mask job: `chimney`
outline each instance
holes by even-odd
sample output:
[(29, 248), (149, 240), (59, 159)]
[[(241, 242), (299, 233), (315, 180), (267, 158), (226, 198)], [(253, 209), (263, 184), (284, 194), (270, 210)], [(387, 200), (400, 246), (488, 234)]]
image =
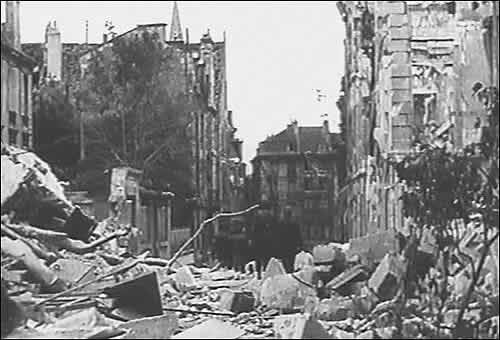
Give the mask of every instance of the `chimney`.
[(47, 72), (50, 77), (58, 81), (62, 79), (62, 48), (61, 35), (57, 27), (56, 21), (47, 25), (46, 32), (46, 37), (47, 63)]
[(228, 110), (228, 122), (230, 126), (233, 126), (233, 112), (230, 110)]
[(107, 41), (107, 35), (105, 32), (103, 35), (103, 43), (106, 43)]
[(20, 34), (20, 9), (19, 1), (6, 1), (6, 29), (8, 33), (11, 40), (12, 47), (19, 50), (21, 49)]

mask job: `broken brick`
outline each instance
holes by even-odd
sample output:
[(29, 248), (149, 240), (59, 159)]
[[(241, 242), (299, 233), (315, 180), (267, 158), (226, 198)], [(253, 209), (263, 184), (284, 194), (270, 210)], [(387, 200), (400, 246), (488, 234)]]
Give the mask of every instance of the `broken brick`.
[(219, 304), (221, 308), (235, 313), (240, 313), (249, 312), (253, 310), (255, 306), (256, 301), (255, 297), (252, 292), (236, 291), (232, 291), (228, 289), (224, 290), (220, 293), (220, 300)]
[(294, 266), (294, 270), (296, 271), (308, 266), (314, 266), (314, 260), (313, 255), (309, 253), (304, 251), (299, 252), (295, 257)]
[(177, 289), (181, 290), (182, 291), (187, 291), (193, 289), (196, 285), (196, 281), (191, 271), (188, 266), (184, 266), (180, 268), (179, 268), (175, 274), (173, 275), (176, 285)]
[(263, 280), (274, 276), (286, 274), (286, 271), (281, 261), (273, 257), (269, 261), (265, 269), (265, 271), (263, 275)]
[(295, 314), (293, 315), (285, 315), (277, 317), (274, 322), (274, 330), (278, 339), (330, 339), (330, 336), (320, 323), (309, 315), (303, 314)]
[(316, 292), (315, 289), (298, 281), (299, 280), (288, 274), (283, 275), (278, 275), (265, 280), (262, 285), (260, 297), (263, 304), (271, 308), (283, 309), (287, 310), (297, 308), (303, 306), (307, 296), (315, 296)]
[(317, 265), (324, 264), (328, 264), (334, 261), (335, 259), (335, 250), (327, 245), (318, 245), (313, 248), (313, 253), (314, 263)]
[(380, 299), (385, 300), (391, 299), (396, 293), (399, 288), (399, 283), (404, 272), (402, 261), (395, 255), (391, 254), (387, 254), (377, 268), (368, 281), (368, 285), (377, 295)]
[(240, 338), (245, 332), (241, 329), (231, 324), (215, 319), (210, 319), (206, 321), (182, 332), (173, 336), (172, 339), (233, 339)]
[(178, 321), (176, 315), (173, 313), (163, 315), (138, 319), (126, 322), (120, 325), (120, 328), (127, 329), (129, 330), (123, 339), (169, 339), (177, 328), (178, 326)]

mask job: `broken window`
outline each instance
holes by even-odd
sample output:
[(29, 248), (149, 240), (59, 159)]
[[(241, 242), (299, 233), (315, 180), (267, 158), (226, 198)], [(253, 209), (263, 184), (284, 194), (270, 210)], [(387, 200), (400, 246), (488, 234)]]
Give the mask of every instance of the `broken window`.
[(25, 132), (25, 133), (22, 134), (22, 144), (24, 148), (29, 148), (30, 144), (30, 134)]
[(17, 113), (14, 111), (10, 110), (9, 113), (9, 124), (15, 126), (17, 122)]

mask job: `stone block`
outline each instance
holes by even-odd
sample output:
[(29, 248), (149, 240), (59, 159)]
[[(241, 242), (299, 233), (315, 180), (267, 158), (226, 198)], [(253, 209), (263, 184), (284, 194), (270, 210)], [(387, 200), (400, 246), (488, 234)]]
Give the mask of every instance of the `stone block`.
[(294, 263), (294, 270), (296, 271), (308, 266), (314, 266), (314, 259), (313, 255), (308, 252), (302, 251), (296, 255)]
[(395, 40), (402, 39), (409, 39), (410, 37), (411, 32), (409, 28), (409, 26), (404, 26), (400, 27), (391, 27), (389, 31), (390, 33), (390, 38)]
[(243, 330), (229, 323), (225, 322), (215, 319), (210, 319), (197, 325), (182, 332), (173, 336), (172, 339), (234, 339), (239, 338), (245, 334)]
[(177, 317), (174, 313), (170, 313), (164, 315), (133, 320), (120, 325), (120, 328), (129, 330), (123, 338), (124, 339), (169, 339), (178, 327), (178, 321)]
[(238, 314), (246, 312), (251, 312), (254, 308), (256, 302), (256, 298), (252, 292), (236, 291), (227, 290), (223, 290), (220, 294), (220, 299), (219, 304), (221, 308)]
[(391, 27), (395, 27), (408, 26), (409, 24), (409, 19), (407, 14), (394, 14), (394, 13), (389, 16), (389, 26)]
[(392, 77), (410, 77), (411, 75), (411, 66), (407, 64), (393, 64), (391, 67), (391, 73)]
[(283, 315), (275, 318), (273, 326), (277, 339), (331, 339), (330, 335), (318, 321), (309, 315), (303, 314), (295, 314), (291, 315)]
[(336, 277), (327, 284), (327, 287), (331, 289), (336, 291), (341, 289), (345, 286), (355, 282), (363, 281), (367, 279), (369, 275), (364, 265), (357, 265), (348, 269)]
[(196, 280), (188, 266), (182, 266), (182, 267), (178, 269), (176, 273), (174, 274), (174, 278), (176, 285), (177, 289), (181, 290), (182, 291), (187, 291), (192, 289), (195, 288), (196, 284)]
[(262, 278), (265, 280), (268, 278), (280, 275), (286, 274), (286, 271), (281, 261), (273, 257), (269, 261), (265, 269), (265, 271)]
[(406, 9), (405, 2), (401, 1), (385, 1), (381, 3), (384, 12), (388, 14), (397, 14), (401, 15), (406, 13)]
[(397, 255), (387, 254), (386, 255), (368, 281), (369, 288), (373, 290), (381, 300), (387, 300), (393, 298), (399, 288), (399, 283), (404, 272), (404, 267), (402, 262)]
[(335, 259), (335, 251), (333, 248), (326, 245), (318, 245), (313, 248), (313, 253), (314, 263), (318, 265), (318, 264), (329, 263), (333, 262)]
[(411, 142), (409, 139), (397, 140), (393, 139), (392, 141), (391, 150), (398, 151), (405, 151), (409, 150), (411, 146)]
[(409, 116), (406, 114), (399, 114), (399, 115), (392, 117), (392, 126), (395, 127), (401, 127), (401, 126), (405, 127), (409, 125)]
[(410, 115), (413, 111), (412, 108), (412, 104), (409, 100), (408, 102), (405, 102), (393, 103), (393, 111), (392, 116), (394, 116), (400, 114), (406, 114)]
[(406, 89), (406, 90), (411, 88), (411, 84), (410, 77), (395, 77), (391, 78), (391, 83), (392, 81), (391, 88), (394, 90), (399, 90)]
[(316, 290), (300, 282), (295, 278), (290, 275), (287, 274), (283, 275), (279, 275), (268, 278), (264, 281), (261, 288), (260, 297), (262, 303), (271, 308), (289, 310), (303, 306), (307, 296), (316, 296)]
[(393, 103), (396, 102), (407, 102), (411, 100), (411, 93), (409, 89), (393, 89), (392, 92), (392, 99)]
[(333, 297), (331, 298), (322, 300), (319, 305), (317, 313), (320, 320), (329, 321), (340, 321), (355, 316), (354, 309), (354, 305), (350, 297)]
[(392, 132), (393, 140), (407, 140), (409, 141), (412, 134), (412, 132), (411, 127), (407, 126), (394, 126), (393, 124)]
[(408, 52), (410, 49), (410, 44), (409, 40), (391, 40), (389, 43), (388, 50), (389, 48), (389, 52)]

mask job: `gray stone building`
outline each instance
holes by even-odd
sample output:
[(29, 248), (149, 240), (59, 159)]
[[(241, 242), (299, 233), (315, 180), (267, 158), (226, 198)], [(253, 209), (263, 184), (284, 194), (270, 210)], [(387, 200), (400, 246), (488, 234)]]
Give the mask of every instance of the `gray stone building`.
[(8, 144), (26, 149), (31, 149), (33, 145), (32, 89), (32, 78), (35, 65), (35, 61), (22, 52), (20, 38), (20, 16), (19, 1), (6, 1), (5, 7), (6, 13), (6, 22), (2, 23), (1, 32), (1, 133), (2, 143)]

